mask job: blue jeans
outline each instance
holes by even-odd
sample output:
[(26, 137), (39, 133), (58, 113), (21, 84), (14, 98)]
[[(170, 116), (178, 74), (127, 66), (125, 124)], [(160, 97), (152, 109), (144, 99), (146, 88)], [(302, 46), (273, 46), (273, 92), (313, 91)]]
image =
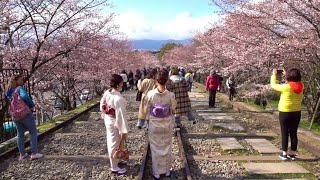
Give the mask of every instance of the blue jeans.
[(29, 114), (24, 118), (18, 121), (14, 121), (16, 125), (17, 133), (17, 143), (20, 154), (23, 155), (25, 154), (24, 137), (24, 133), (27, 131), (29, 131), (30, 137), (32, 138), (30, 138), (32, 154), (34, 154), (38, 153), (37, 141), (37, 130), (34, 116), (32, 115), (34, 114)]
[(137, 125), (136, 126), (144, 127), (148, 127), (148, 120), (146, 124), (145, 121), (147, 120), (143, 119), (138, 119)]
[[(187, 114), (187, 117), (189, 121), (195, 121), (195, 117), (193, 115), (191, 111), (190, 110)], [(175, 123), (176, 123), (180, 124), (181, 122), (181, 116), (176, 116), (175, 119)]]

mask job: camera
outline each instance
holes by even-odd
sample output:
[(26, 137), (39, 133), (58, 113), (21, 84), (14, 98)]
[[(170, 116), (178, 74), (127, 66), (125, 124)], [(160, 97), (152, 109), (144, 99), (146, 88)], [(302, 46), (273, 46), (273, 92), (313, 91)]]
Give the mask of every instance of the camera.
[(282, 82), (283, 78), (283, 74), (284, 70), (282, 69), (278, 69), (277, 72), (277, 80), (280, 82)]

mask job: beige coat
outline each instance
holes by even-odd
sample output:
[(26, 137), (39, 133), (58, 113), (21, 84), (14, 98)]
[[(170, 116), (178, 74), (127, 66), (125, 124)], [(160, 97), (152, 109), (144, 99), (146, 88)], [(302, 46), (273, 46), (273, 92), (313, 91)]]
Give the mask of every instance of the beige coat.
[(146, 119), (147, 114), (145, 104), (146, 102), (145, 98), (148, 92), (151, 90), (155, 89), (157, 87), (156, 82), (156, 80), (152, 79), (144, 79), (138, 86), (138, 90), (141, 92), (143, 92), (140, 105), (139, 108), (139, 113), (138, 118), (141, 119)]

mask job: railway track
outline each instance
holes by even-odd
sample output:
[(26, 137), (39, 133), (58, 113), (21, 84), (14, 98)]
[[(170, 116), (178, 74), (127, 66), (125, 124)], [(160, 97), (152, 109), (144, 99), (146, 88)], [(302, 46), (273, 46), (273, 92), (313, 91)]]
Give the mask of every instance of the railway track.
[[(162, 174), (162, 179), (183, 179), (192, 180), (191, 174), (186, 154), (184, 148), (182, 139), (180, 129), (176, 129), (172, 132), (174, 133), (173, 142), (173, 151), (172, 149), (173, 157), (173, 163), (172, 167), (171, 176), (170, 177), (166, 177)], [(144, 154), (143, 157), (138, 178), (144, 180), (153, 179), (151, 166), (152, 166), (152, 162), (150, 149), (148, 141), (146, 141)]]
[[(92, 105), (88, 110), (73, 117), (69, 120), (59, 124), (45, 133), (39, 135), (40, 142), (39, 147), (45, 157), (39, 160), (18, 162), (16, 157), (17, 149), (10, 150), (5, 154), (1, 154), (0, 173), (1, 179), (16, 179), (20, 177), (25, 177), (25, 179), (140, 179), (152, 179), (151, 158), (146, 130), (140, 130), (135, 127), (138, 109), (138, 103), (133, 100), (135, 94), (129, 92), (124, 95), (129, 102), (128, 107), (129, 119), (128, 123), (130, 131), (126, 145), (130, 152), (130, 159), (128, 163), (126, 175), (118, 176), (109, 172), (110, 166), (107, 154), (107, 150), (104, 124), (97, 109), (98, 104)], [(245, 166), (247, 162), (276, 163), (281, 163), (278, 158), (279, 142), (278, 136), (267, 129), (259, 127), (251, 128), (250, 125), (242, 121), (237, 121), (241, 115), (237, 112), (225, 109), (222, 103), (218, 104), (218, 108), (207, 110), (204, 98), (192, 98), (193, 107), (198, 123), (194, 125), (186, 120), (182, 121), (182, 128), (173, 130), (174, 135), (172, 152), (173, 156), (172, 172), (170, 178), (162, 177), (162, 179), (179, 179), (183, 180), (200, 179), (239, 179), (261, 177), (255, 176), (250, 174)], [(266, 153), (253, 144), (254, 140), (261, 140), (259, 144), (268, 143), (275, 146), (277, 152), (270, 152)], [(296, 161), (305, 163), (309, 162), (314, 163), (318, 161), (317, 157), (309, 153), (303, 151), (299, 156), (300, 158)], [(230, 122), (239, 124), (228, 128), (225, 124)], [(303, 173), (308, 174), (306, 179), (315, 177), (310, 173)], [(294, 174), (292, 177), (301, 178), (300, 174)], [(234, 145), (232, 147), (228, 149), (228, 145)], [(240, 125), (243, 129), (239, 129)], [(270, 177), (265, 175), (263, 177)]]

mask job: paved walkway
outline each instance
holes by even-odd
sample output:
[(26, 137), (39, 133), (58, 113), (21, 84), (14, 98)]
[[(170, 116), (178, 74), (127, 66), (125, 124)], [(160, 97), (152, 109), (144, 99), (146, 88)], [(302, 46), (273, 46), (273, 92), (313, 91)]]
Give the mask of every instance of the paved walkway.
[[(257, 156), (248, 156), (247, 159), (262, 161), (266, 160), (266, 162), (258, 162), (242, 163), (243, 167), (247, 170), (249, 174), (261, 174), (265, 175), (270, 174), (285, 174), (289, 173), (296, 174), (304, 174), (310, 172), (295, 162), (281, 162), (277, 155), (281, 152), (279, 148), (271, 142), (265, 138), (260, 137), (256, 138), (245, 138), (244, 136), (243, 140), (245, 140), (250, 147), (262, 155), (265, 154), (271, 154), (272, 156)], [(216, 104), (217, 108), (209, 108), (208, 106), (207, 93), (199, 92), (199, 88), (189, 94), (193, 108), (197, 114), (201, 118), (201, 123), (206, 122), (210, 124), (227, 130), (226, 134), (230, 132), (238, 133), (241, 132), (245, 132), (245, 128), (241, 126), (238, 120), (231, 116), (228, 112), (223, 110), (221, 103), (219, 100)], [(233, 150), (241, 150), (245, 148), (239, 140), (239, 137), (235, 136), (236, 137), (216, 137), (216, 141), (224, 151)], [(225, 160), (246, 160), (246, 157), (236, 156), (225, 157)], [(203, 158), (224, 159), (221, 157), (208, 155), (207, 157), (200, 157), (195, 156), (194, 158), (199, 159)], [(268, 162), (267, 163), (268, 159), (273, 160), (278, 160), (278, 162)], [(311, 157), (307, 157), (307, 159)]]

